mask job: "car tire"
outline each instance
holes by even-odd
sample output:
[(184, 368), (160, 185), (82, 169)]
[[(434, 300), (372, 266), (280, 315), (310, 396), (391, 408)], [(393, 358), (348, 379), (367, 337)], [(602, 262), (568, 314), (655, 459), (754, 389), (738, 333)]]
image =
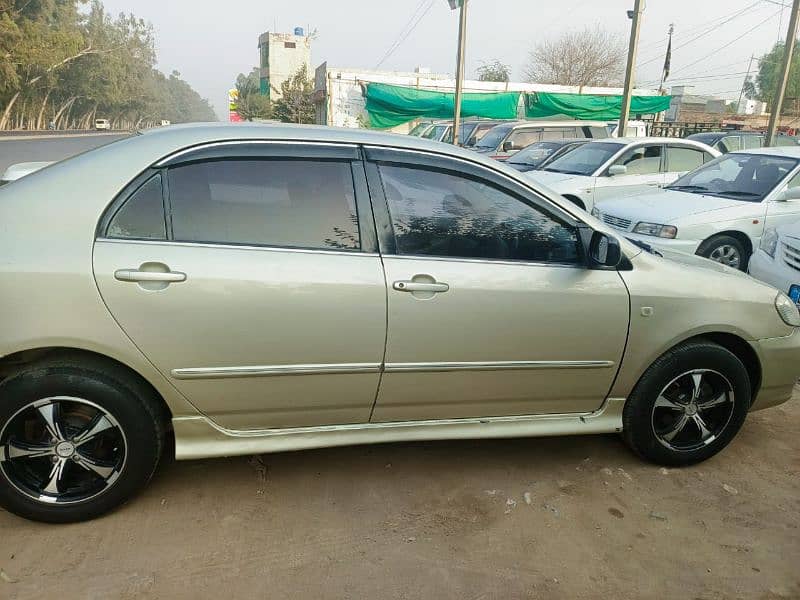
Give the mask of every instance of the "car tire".
[(716, 235), (701, 243), (696, 253), (701, 256), (742, 271), (746, 271), (750, 255), (740, 240), (732, 236), (726, 235)]
[(20, 516), (34, 520), (53, 523), (78, 522), (96, 517), (127, 501), (150, 480), (161, 456), (165, 432), (164, 412), (152, 388), (119, 366), (98, 361), (65, 357), (28, 366), (6, 378), (0, 385), (0, 505)]
[(751, 383), (745, 366), (732, 352), (710, 341), (693, 341), (674, 348), (656, 360), (643, 374), (627, 401), (623, 413), (623, 437), (628, 446), (642, 458), (655, 463), (670, 466), (690, 465), (706, 460), (724, 448), (735, 436), (744, 422), (751, 403)]

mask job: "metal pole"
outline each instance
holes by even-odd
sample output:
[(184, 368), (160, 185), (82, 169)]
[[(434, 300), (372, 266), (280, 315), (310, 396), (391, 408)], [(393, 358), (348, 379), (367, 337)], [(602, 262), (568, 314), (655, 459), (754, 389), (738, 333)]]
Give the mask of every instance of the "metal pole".
[(752, 54), (749, 62), (747, 71), (739, 96), (736, 107), (737, 113), (741, 110), (741, 102), (747, 83), (749, 79), (753, 60), (754, 60), (754, 56)]
[(628, 15), (632, 20), (631, 30), (626, 68), (623, 96), (618, 129), (618, 137), (624, 137), (626, 132), (629, 115), (635, 69), (636, 58), (638, 45), (641, 15), (645, 7), (645, 0), (635, 0), (633, 11), (628, 11)]
[[(669, 29), (668, 38), (668, 48), (671, 53), (671, 44), (672, 38), (674, 31), (674, 23), (671, 23)], [(662, 75), (659, 87), (659, 95), (662, 95), (664, 90), (665, 76), (667, 74), (666, 71), (662, 70)], [(665, 65), (666, 63), (666, 56), (665, 58)], [(671, 61), (671, 55), (670, 58)]]
[(457, 59), (456, 82), (454, 104), (453, 137), (453, 145), (459, 145), (459, 137), (462, 91), (464, 75), (464, 63), (466, 36), (466, 28), (467, 0), (462, 0), (460, 10), (458, 45)]
[(770, 146), (775, 136), (779, 121), (791, 65), (791, 62), (794, 49), (797, 31), (798, 17), (800, 13), (800, 0), (794, 0), (785, 44), (781, 75), (771, 109), (769, 122), (764, 144), (766, 146)]

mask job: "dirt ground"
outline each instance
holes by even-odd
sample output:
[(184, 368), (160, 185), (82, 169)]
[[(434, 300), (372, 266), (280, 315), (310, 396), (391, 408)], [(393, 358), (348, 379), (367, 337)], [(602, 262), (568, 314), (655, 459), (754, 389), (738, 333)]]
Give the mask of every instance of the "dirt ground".
[(751, 415), (737, 439), (722, 454), (697, 467), (670, 471), (638, 461), (615, 436), (399, 444), (344, 448), (194, 462), (165, 461), (148, 490), (117, 511), (93, 522), (62, 526), (35, 524), (0, 511), (0, 599), (218, 598), (489, 599), (629, 598), (746, 599), (800, 598), (800, 391), (793, 400), (781, 407)]

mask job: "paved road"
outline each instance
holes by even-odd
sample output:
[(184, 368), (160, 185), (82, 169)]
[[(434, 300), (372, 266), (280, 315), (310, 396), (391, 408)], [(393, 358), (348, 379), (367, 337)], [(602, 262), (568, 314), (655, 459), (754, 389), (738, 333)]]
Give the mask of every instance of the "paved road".
[(60, 526), (31, 523), (0, 510), (0, 598), (5, 600), (82, 599), (310, 598), (317, 599), (563, 600), (692, 598), (710, 600), (775, 600), (800, 598), (800, 435), (800, 387), (794, 400), (783, 406), (751, 414), (732, 446), (704, 464), (681, 469), (665, 469), (637, 460), (615, 436), (409, 443), (332, 449), (177, 463), (167, 459), (148, 488), (122, 508), (92, 522)]
[(48, 137), (6, 137), (0, 136), (0, 175), (9, 165), (21, 162), (61, 160), (82, 152), (111, 142), (124, 137), (130, 134), (91, 134), (87, 135)]

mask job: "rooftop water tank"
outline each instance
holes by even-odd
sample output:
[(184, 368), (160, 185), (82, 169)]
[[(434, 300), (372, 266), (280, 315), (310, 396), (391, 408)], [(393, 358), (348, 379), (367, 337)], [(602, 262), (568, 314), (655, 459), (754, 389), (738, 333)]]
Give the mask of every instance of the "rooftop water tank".
[(304, 36), (304, 29), (301, 27), (295, 27), (294, 30), (294, 35), (299, 36)]

